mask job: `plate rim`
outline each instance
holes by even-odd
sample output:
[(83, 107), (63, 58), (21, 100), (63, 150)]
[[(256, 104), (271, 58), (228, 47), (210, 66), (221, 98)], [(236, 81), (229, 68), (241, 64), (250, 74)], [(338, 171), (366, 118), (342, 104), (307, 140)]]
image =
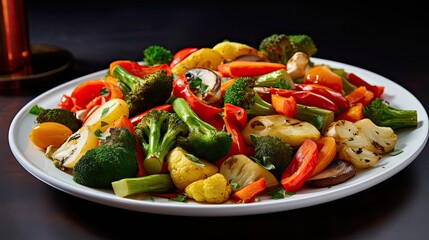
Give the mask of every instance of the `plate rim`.
[[(401, 171), (417, 158), (428, 142), (428, 115), (423, 105), (414, 95), (405, 88), (381, 75), (365, 69), (348, 64), (326, 59), (311, 57), (312, 61), (317, 64), (326, 64), (335, 67), (342, 67), (348, 72), (358, 72), (365, 75), (370, 75), (388, 83), (392, 87), (410, 95), (417, 104), (414, 108), (418, 110), (419, 124), (418, 128), (423, 128), (425, 132), (414, 152), (405, 154), (407, 158), (383, 174), (377, 174), (370, 179), (357, 179), (327, 189), (309, 189), (310, 196), (306, 195), (306, 189), (294, 195), (292, 200), (288, 198), (277, 200), (268, 200), (247, 204), (226, 203), (222, 204), (209, 204), (188, 202), (184, 203), (170, 201), (156, 198), (156, 201), (149, 201), (118, 197), (108, 191), (86, 187), (70, 181), (63, 181), (34, 165), (20, 150), (17, 144), (16, 131), (21, 123), (28, 117), (28, 110), (38, 102), (43, 101), (44, 98), (52, 98), (50, 94), (58, 92), (63, 89), (71, 88), (81, 82), (102, 77), (106, 73), (107, 69), (100, 70), (80, 77), (57, 86), (41, 94), (30, 101), (15, 115), (9, 127), (8, 139), (10, 148), (16, 159), (25, 170), (44, 183), (66, 193), (83, 199), (105, 205), (129, 210), (157, 214), (183, 216), (201, 216), (205, 217), (228, 216), (242, 216), (286, 211), (320, 204), (340, 199), (357, 193), (374, 186), (391, 177)], [(51, 169), (53, 166), (52, 162), (45, 158), (45, 164), (51, 163)], [(313, 200), (318, 197), (317, 201)]]

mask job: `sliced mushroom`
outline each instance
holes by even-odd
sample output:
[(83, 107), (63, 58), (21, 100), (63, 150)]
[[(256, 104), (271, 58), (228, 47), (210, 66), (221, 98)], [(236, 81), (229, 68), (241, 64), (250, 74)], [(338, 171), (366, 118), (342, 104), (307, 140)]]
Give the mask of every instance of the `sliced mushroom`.
[(339, 184), (344, 182), (354, 177), (356, 173), (356, 169), (353, 164), (346, 161), (339, 160), (335, 160), (323, 170), (323, 171), (306, 181), (306, 184), (313, 187), (327, 187)]
[(221, 84), (222, 80), (220, 75), (216, 72), (212, 70), (205, 68), (194, 68), (189, 70), (185, 74), (186, 79), (189, 83), (190, 88), (197, 97), (202, 101), (208, 104), (211, 104), (220, 100), (221, 96)]
[(287, 65), (287, 73), (293, 78), (291, 79), (296, 79), (300, 78), (304, 76), (306, 72), (311, 66), (310, 58), (305, 53), (301, 52), (297, 52), (288, 60)]

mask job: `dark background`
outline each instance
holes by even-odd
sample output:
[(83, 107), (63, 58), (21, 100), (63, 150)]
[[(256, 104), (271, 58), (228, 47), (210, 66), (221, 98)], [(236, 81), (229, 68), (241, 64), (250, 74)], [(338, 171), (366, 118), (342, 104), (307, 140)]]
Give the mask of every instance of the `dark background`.
[(88, 1), (27, 1), (27, 9), (30, 41), (34, 44), (49, 44), (67, 49), (74, 57), (73, 67), (67, 73), (49, 80), (23, 87), (12, 94), (6, 91), (1, 93), (1, 129), (0, 188), (0, 232), (5, 239), (117, 239), (132, 235), (136, 238), (161, 237), (223, 238), (232, 237), (248, 238), (256, 235), (262, 238), (278, 236), (284, 239), (423, 239), (429, 234), (428, 223), (429, 217), (429, 167), (427, 146), (412, 164), (391, 178), (369, 189), (339, 200), (306, 208), (277, 213), (238, 217), (226, 217), (212, 218), (164, 216), (118, 209), (94, 203), (66, 194), (43, 183), (24, 170), (10, 152), (7, 142), (7, 128), (18, 110), (29, 101), (54, 86), (99, 70), (106, 69), (112, 61), (120, 59), (141, 60), (143, 48), (152, 44), (163, 45), (174, 52), (185, 47), (211, 47), (225, 39), (244, 43), (256, 47), (263, 38), (274, 33), (297, 34), (303, 33), (312, 36), (319, 50), (315, 57), (342, 62), (372, 71), (400, 84), (414, 94), (427, 109), (429, 83), (426, 13), (424, 8), (409, 1), (378, 6), (366, 3), (340, 2), (297, 3), (297, 1), (265, 1), (239, 4), (222, 1), (195, 4), (184, 1), (177, 3), (162, 2), (152, 3), (125, 0), (113, 2)]

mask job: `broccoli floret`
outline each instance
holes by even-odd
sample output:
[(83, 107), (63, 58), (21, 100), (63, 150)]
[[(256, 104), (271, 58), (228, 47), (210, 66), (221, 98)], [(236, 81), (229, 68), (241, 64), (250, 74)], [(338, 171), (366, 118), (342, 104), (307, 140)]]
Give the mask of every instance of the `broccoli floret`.
[(164, 104), (170, 97), (173, 87), (173, 77), (163, 70), (159, 70), (142, 78), (135, 76), (131, 74), (121, 66), (119, 64), (113, 68), (113, 75), (118, 78), (119, 85), (124, 93), (124, 99), (129, 106), (129, 113), (130, 117), (134, 116), (156, 106)]
[(188, 127), (177, 114), (162, 110), (152, 110), (146, 115), (145, 115), (135, 128), (140, 141), (145, 152), (144, 167), (149, 174), (159, 173), (162, 169), (165, 157), (168, 153), (175, 145), (177, 136), (187, 136), (189, 131)]
[(263, 166), (273, 174), (277, 179), (281, 178), (282, 174), (292, 160), (293, 156), (293, 148), (289, 144), (285, 142), (280, 138), (275, 136), (269, 135), (262, 136), (252, 136), (252, 143), (255, 149), (255, 153), (253, 158), (258, 163)]
[(42, 107), (38, 106), (34, 106), (30, 111), (30, 113), (37, 115), (36, 121), (37, 123), (50, 122), (55, 122), (60, 123), (68, 127), (72, 132), (76, 132), (82, 125), (82, 122), (78, 119), (76, 117), (74, 113), (66, 109), (61, 108), (45, 109)]
[(242, 107), (250, 117), (262, 115), (267, 115), (274, 114), (275, 110), (272, 105), (272, 104), (266, 101), (254, 90), (255, 84), (255, 79), (250, 77), (241, 77), (236, 80), (225, 92), (223, 99), (223, 103), (225, 104), (227, 103)]
[(152, 45), (148, 47), (143, 51), (143, 62), (147, 65), (151, 66), (161, 64), (169, 64), (172, 60), (173, 56), (172, 52), (168, 49), (162, 46), (156, 45)]
[(105, 134), (105, 138), (100, 140), (100, 145), (118, 145), (131, 150), (135, 147), (136, 142), (134, 134), (132, 132), (128, 130), (124, 127), (118, 127), (114, 128), (109, 128), (109, 130), (108, 134)]
[(288, 35), (289, 39), (290, 42), (293, 47), (293, 53), (299, 52), (303, 52), (309, 56), (310, 57), (316, 54), (318, 49), (317, 49), (316, 45), (313, 40), (309, 35), (303, 34), (299, 34), (301, 35)]
[(288, 60), (293, 54), (293, 46), (290, 42), (289, 37), (285, 34), (272, 34), (261, 41), (259, 46), (259, 50), (263, 55), (267, 57), (268, 60), (272, 62), (281, 63), (286, 65)]
[(136, 177), (138, 171), (138, 167), (136, 153), (135, 136), (126, 128), (124, 127), (119, 129), (122, 133), (115, 134), (112, 141), (107, 140), (108, 144), (101, 144), (87, 151), (79, 160), (74, 167), (72, 173), (74, 182), (90, 187), (112, 189), (111, 183), (124, 178)]
[(377, 126), (390, 127), (393, 129), (396, 129), (412, 127), (417, 127), (418, 123), (417, 112), (416, 110), (409, 110), (399, 109), (394, 107), (389, 104), (389, 102), (385, 101), (380, 98), (375, 98), (374, 100), (364, 107), (364, 116), (372, 120)]
[(172, 103), (173, 108), (180, 118), (185, 122), (189, 129), (189, 135), (186, 137), (179, 137), (177, 140), (177, 144), (194, 155), (208, 161), (214, 161), (219, 159), (227, 154), (232, 145), (232, 137), (230, 133), (225, 131), (221, 131), (215, 128), (215, 127), (204, 121), (194, 112), (187, 101), (182, 98), (176, 98)]

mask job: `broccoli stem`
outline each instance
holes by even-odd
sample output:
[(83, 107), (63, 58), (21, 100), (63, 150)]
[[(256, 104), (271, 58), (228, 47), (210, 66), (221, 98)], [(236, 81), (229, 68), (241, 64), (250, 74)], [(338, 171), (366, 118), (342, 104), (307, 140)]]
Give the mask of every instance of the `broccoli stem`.
[(169, 174), (153, 174), (145, 176), (136, 178), (126, 178), (116, 181), (112, 182), (112, 187), (114, 191), (114, 194), (120, 197), (124, 197), (136, 194), (143, 193), (166, 193), (174, 191), (175, 187), (173, 182)]
[(135, 84), (141, 81), (143, 81), (143, 79), (129, 73), (128, 71), (118, 64), (118, 65), (115, 66), (113, 70), (113, 75), (119, 79), (119, 82), (123, 88), (124, 86), (127, 93), (128, 92), (132, 90), (134, 88)]
[(253, 98), (254, 104), (248, 106), (250, 107), (246, 109), (247, 114), (251, 116), (268, 115), (277, 113), (272, 105), (272, 104), (266, 101), (256, 92)]
[(255, 78), (255, 86), (258, 87), (273, 87), (285, 89), (294, 89), (294, 83), (291, 77), (284, 68), (279, 70), (275, 71), (259, 76)]
[(176, 98), (172, 103), (174, 111), (178, 114), (183, 121), (187, 124), (191, 132), (192, 131), (198, 131), (204, 134), (213, 134), (213, 132), (217, 132), (217, 129), (213, 126), (206, 122), (201, 119), (190, 107), (188, 103), (185, 99), (181, 98)]
[(189, 130), (188, 136), (184, 138), (177, 138), (178, 145), (182, 147), (186, 150), (195, 155), (209, 161), (215, 161), (227, 154), (232, 145), (232, 136), (229, 132), (218, 129), (209, 123), (204, 121), (196, 114), (187, 101), (183, 98), (176, 98), (172, 104), (174, 110), (187, 126)]
[(164, 121), (159, 119), (153, 124), (149, 125), (149, 135), (148, 144), (145, 149), (146, 149), (146, 156), (144, 162), (144, 166), (147, 172), (150, 173), (158, 173), (161, 171), (163, 163), (163, 159), (160, 155), (161, 151), (160, 145), (161, 137), (161, 129), (162, 121)]
[(188, 128), (184, 122), (180, 119), (176, 113), (172, 113), (162, 110), (153, 110), (144, 116), (140, 123), (135, 128), (137, 133), (145, 151), (144, 167), (149, 174), (160, 173), (166, 156), (170, 150), (176, 143), (176, 136), (180, 134), (187, 134)]
[(294, 117), (295, 118), (299, 120), (308, 122), (314, 125), (321, 133), (325, 132), (329, 125), (329, 124), (333, 122), (335, 118), (335, 113), (332, 111), (313, 106), (309, 106), (300, 104), (297, 104), (297, 107), (298, 111)]

